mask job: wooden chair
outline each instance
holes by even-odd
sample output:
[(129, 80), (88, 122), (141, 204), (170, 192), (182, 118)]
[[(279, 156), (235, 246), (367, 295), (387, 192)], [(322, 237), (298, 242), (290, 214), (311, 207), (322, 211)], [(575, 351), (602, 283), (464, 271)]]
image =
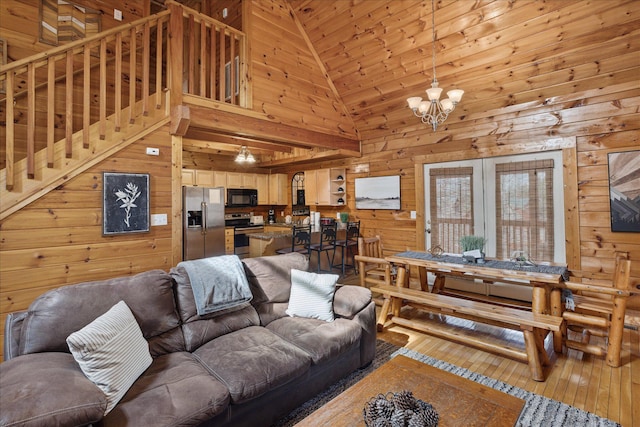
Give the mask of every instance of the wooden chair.
[[(565, 347), (574, 349), (605, 358), (608, 365), (614, 367), (621, 366), (621, 348), (627, 300), (631, 293), (630, 288), (630, 270), (631, 262), (620, 254), (616, 259), (616, 264), (611, 287), (605, 285), (567, 281), (563, 285), (572, 292), (575, 309), (571, 311), (564, 308), (562, 315), (565, 322), (562, 335)], [(605, 346), (589, 343), (592, 335), (603, 337), (605, 341)], [(568, 338), (567, 329), (581, 333), (581, 341), (573, 340)]]
[(301, 225), (292, 227), (292, 231), (291, 248), (282, 248), (275, 251), (278, 254), (285, 254), (295, 252), (306, 254), (308, 258), (310, 256), (311, 234), (311, 225)]
[(366, 238), (358, 237), (358, 254), (354, 258), (358, 265), (358, 270), (360, 278), (360, 286), (367, 287), (378, 285), (391, 285), (393, 280), (395, 280), (395, 276), (392, 272), (392, 264), (384, 259), (382, 242), (379, 236)]
[[(335, 246), (341, 248), (341, 264), (334, 264), (335, 253), (334, 249), (334, 255), (332, 259), (332, 268), (341, 268), (342, 274), (344, 276), (347, 267), (354, 268), (357, 272), (357, 268), (354, 256), (354, 250), (358, 245), (358, 241), (360, 230), (360, 221), (351, 221), (347, 222), (345, 239), (337, 240), (335, 242)], [(352, 260), (352, 264), (346, 264), (346, 259), (350, 255)]]
[(310, 252), (317, 252), (317, 272), (321, 272), (321, 253), (326, 253), (328, 262), (329, 270), (330, 271), (332, 267), (332, 257), (329, 256), (329, 251), (333, 250), (335, 255), (335, 247), (334, 243), (336, 239), (337, 229), (337, 223), (334, 221), (329, 224), (321, 224), (320, 237), (319, 243), (309, 245)]

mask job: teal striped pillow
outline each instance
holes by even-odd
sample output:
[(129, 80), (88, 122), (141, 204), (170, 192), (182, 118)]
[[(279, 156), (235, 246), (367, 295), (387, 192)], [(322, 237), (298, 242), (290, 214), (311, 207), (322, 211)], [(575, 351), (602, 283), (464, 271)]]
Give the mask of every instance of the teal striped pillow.
[(332, 274), (319, 274), (292, 269), (291, 272), (291, 290), (288, 307), (285, 313), (292, 317), (303, 317), (319, 319), (329, 322), (334, 321), (333, 300), (337, 281), (340, 276)]
[(107, 312), (80, 330), (73, 333), (66, 340), (70, 350), (85, 375), (90, 380), (104, 392), (107, 398), (107, 407), (105, 415), (112, 410), (136, 380), (150, 365), (152, 361), (148, 345), (133, 314), (124, 301), (120, 301)]

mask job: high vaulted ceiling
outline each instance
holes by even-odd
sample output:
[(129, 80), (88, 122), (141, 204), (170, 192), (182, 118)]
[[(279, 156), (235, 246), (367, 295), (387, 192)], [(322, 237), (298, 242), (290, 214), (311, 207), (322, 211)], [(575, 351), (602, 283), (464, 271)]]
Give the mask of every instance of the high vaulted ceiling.
[[(637, 48), (619, 41), (623, 36), (640, 30), (638, 8), (634, 2), (563, 0), (541, 1), (435, 0), (436, 52), (436, 73), (444, 96), (447, 90), (457, 88), (466, 90), (461, 103), (444, 125), (447, 129), (462, 133), (467, 126), (485, 126), (488, 132), (501, 132), (500, 125), (490, 120), (494, 113), (526, 105), (543, 105), (555, 96), (566, 95), (592, 86), (596, 88), (608, 84), (607, 70), (620, 70), (626, 61), (629, 70), (628, 81), (638, 80), (634, 68), (638, 66)], [(410, 96), (425, 96), (432, 79), (432, 36), (431, 1), (339, 0), (288, 0), (351, 116), (363, 140), (375, 139), (386, 133), (401, 130), (423, 129), (407, 107), (406, 98)], [(594, 51), (592, 45), (603, 42), (607, 48)]]
[[(485, 135), (507, 135), (512, 129), (525, 130), (532, 123), (544, 122), (551, 128), (570, 121), (570, 117), (558, 117), (552, 104), (562, 102), (578, 102), (571, 94), (599, 90), (615, 80), (606, 73), (616, 71), (615, 84), (637, 81), (638, 47), (624, 42), (633, 32), (640, 41), (640, 20), (638, 3), (633, 1), (535, 0), (436, 0), (435, 4), (436, 54), (436, 74), (445, 98), (447, 90), (457, 88), (465, 91), (462, 101), (436, 134), (436, 138), (447, 139), (453, 131), (457, 138), (476, 134), (480, 128)], [(291, 12), (291, 18), (299, 25), (319, 68), (355, 127), (356, 136), (367, 145), (383, 144), (389, 136), (401, 134), (409, 141), (431, 131), (413, 115), (406, 102), (407, 96), (425, 97), (432, 80), (432, 1), (399, 0), (283, 0)]]

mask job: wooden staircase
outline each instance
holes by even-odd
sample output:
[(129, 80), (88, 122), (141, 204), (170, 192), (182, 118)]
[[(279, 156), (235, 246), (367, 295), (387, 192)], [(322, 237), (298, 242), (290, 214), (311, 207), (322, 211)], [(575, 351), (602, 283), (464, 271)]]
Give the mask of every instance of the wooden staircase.
[[(245, 98), (229, 91), (230, 87), (242, 87), (241, 94), (246, 93), (246, 37), (244, 33), (172, 1), (167, 1), (168, 10), (81, 40), (76, 41), (0, 67), (0, 89), (4, 89), (4, 98), (0, 92), (0, 114), (4, 113), (4, 127), (0, 126), (0, 136), (4, 136), (0, 157), (5, 166), (0, 172), (0, 221), (8, 216), (130, 144), (171, 122), (172, 112), (182, 105), (183, 93), (209, 101), (244, 106)], [(239, 58), (240, 70), (235, 69), (237, 63), (230, 58)], [(179, 125), (174, 124), (169, 128), (175, 131)], [(236, 75), (242, 76), (236, 83)]]
[[(62, 139), (54, 144), (53, 167), (48, 167), (47, 154), (47, 148), (35, 153), (34, 158), (37, 168), (33, 178), (27, 180), (27, 158), (22, 159), (15, 163), (14, 171), (15, 177), (11, 191), (7, 190), (7, 168), (0, 170), (0, 221), (35, 200), (120, 150), (170, 122), (170, 117), (168, 113), (168, 92), (161, 108), (153, 108), (147, 116), (139, 115), (133, 123), (127, 123), (116, 132), (113, 120), (115, 115), (111, 116), (107, 119), (104, 139), (100, 135), (100, 123), (95, 123), (89, 126), (89, 144), (87, 148), (83, 142), (84, 129), (76, 132), (72, 135), (72, 147), (73, 157), (65, 156), (66, 140)], [(133, 107), (137, 110), (141, 110), (142, 100)], [(129, 113), (129, 106), (123, 110), (124, 115)]]

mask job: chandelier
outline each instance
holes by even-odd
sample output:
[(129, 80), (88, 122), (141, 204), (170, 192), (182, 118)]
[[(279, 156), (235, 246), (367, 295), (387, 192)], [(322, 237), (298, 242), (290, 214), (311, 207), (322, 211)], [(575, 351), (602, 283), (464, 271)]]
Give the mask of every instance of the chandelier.
[(241, 147), (235, 159), (235, 162), (240, 163), (255, 163), (256, 160), (246, 146), (241, 146)]
[(436, 54), (435, 11), (434, 0), (432, 0), (432, 30), (433, 38), (432, 51), (433, 73), (433, 80), (430, 88), (426, 90), (428, 100), (423, 101), (421, 97), (410, 97), (406, 99), (409, 106), (413, 111), (415, 116), (420, 118), (422, 123), (430, 124), (435, 132), (439, 124), (443, 123), (461, 100), (464, 91), (459, 89), (454, 89), (447, 92), (448, 98), (444, 99), (440, 102), (440, 96), (443, 89), (438, 86), (438, 82), (436, 78)]

